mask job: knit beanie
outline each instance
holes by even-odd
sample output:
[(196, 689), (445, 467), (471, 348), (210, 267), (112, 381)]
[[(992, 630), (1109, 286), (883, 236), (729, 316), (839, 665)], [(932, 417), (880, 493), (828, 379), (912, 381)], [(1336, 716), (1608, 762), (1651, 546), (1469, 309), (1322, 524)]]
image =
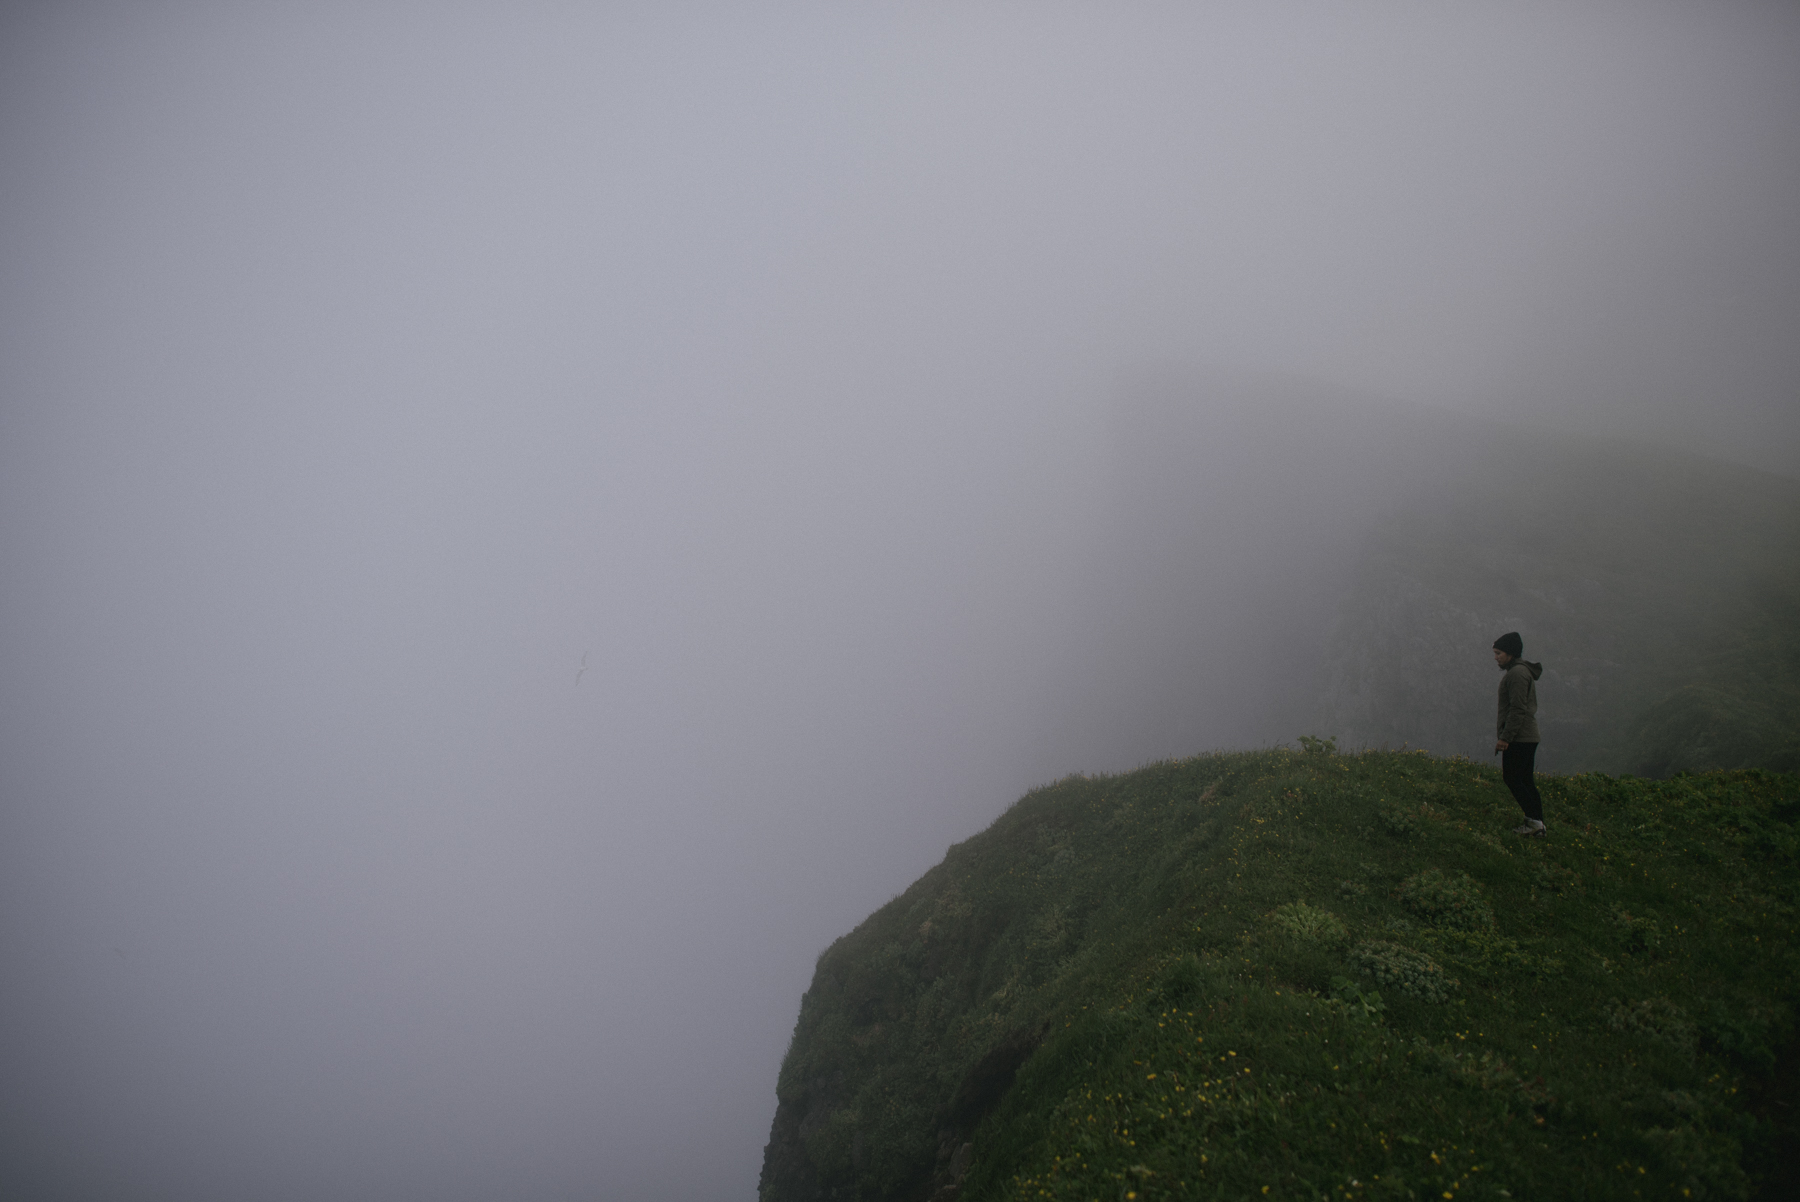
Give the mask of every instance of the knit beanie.
[(1509, 632), (1499, 637), (1493, 644), (1494, 648), (1503, 652), (1512, 658), (1517, 659), (1522, 655), (1523, 645), (1521, 634), (1515, 632)]

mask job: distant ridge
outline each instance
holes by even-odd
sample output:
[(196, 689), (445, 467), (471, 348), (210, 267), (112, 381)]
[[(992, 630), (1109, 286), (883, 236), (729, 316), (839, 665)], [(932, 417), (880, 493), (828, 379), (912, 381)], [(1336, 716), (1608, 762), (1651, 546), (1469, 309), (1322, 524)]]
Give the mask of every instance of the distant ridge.
[(1540, 692), (1544, 741), (1539, 764), (1562, 770), (1594, 769), (1656, 775), (1721, 768), (1800, 770), (1800, 484), (1767, 473), (1631, 444), (1573, 440), (1547, 448), (1520, 435), (1495, 441), (1489, 454), (1469, 464), (1454, 487), (1434, 489), (1387, 515), (1369, 535), (1328, 637), (1316, 725), (1352, 746), (1409, 745), (1479, 757), (1488, 751), (1493, 670), (1479, 653), (1502, 630), (1525, 631), (1528, 657), (1546, 665)]
[(1492, 639), (1505, 630), (1523, 631), (1530, 657), (1545, 663), (1543, 766), (1657, 775), (1721, 767), (1800, 768), (1800, 480), (1648, 444), (1507, 424), (1416, 406), (1333, 394), (1295, 382), (1236, 382), (1228, 389), (1144, 388), (1119, 410), (1100, 478), (1114, 482), (1095, 502), (1106, 517), (1071, 591), (1093, 593), (1080, 619), (1075, 688), (1034, 701), (1051, 745), (1070, 749), (1063, 768), (1140, 763), (1206, 747), (1267, 745), (1304, 728), (1339, 737), (1342, 747), (1420, 747), (1481, 757), (1491, 748)]

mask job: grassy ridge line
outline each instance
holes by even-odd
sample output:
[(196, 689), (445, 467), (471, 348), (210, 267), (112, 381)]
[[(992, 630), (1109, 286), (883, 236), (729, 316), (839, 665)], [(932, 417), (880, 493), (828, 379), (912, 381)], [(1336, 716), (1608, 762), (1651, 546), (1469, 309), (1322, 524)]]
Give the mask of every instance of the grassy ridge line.
[(1800, 781), (1767, 773), (1723, 773), (1658, 782), (1590, 776), (1544, 779), (1552, 838), (1528, 843), (1506, 833), (1517, 814), (1491, 766), (1412, 753), (1310, 754), (1271, 752), (1196, 757), (1113, 778), (1073, 778), (1031, 794), (823, 955), (782, 1070), (762, 1197), (871, 1199), (958, 1198), (1449, 1197), (1741, 1197), (1794, 1184), (1779, 1155), (1794, 1087), (1795, 831)]

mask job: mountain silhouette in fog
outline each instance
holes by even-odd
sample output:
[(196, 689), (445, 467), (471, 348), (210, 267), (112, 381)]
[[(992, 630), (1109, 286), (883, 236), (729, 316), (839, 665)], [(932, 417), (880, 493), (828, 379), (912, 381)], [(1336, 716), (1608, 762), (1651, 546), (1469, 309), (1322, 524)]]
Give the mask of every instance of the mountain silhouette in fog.
[[(1338, 736), (1345, 747), (1385, 746), (1479, 755), (1491, 750), (1492, 639), (1505, 630), (1523, 631), (1529, 657), (1544, 662), (1542, 761), (1550, 771), (1597, 769), (1661, 775), (1686, 768), (1800, 766), (1800, 637), (1800, 483), (1781, 476), (1636, 442), (1494, 423), (1406, 405), (1328, 394), (1299, 383), (1258, 381), (1216, 389), (1145, 389), (1120, 408), (1104, 476), (1117, 482), (1101, 504), (1106, 516), (1085, 569), (1090, 585), (1081, 677), (1086, 716), (1104, 704), (1112, 744), (1078, 765), (1118, 764), (1122, 743), (1142, 762), (1221, 747), (1268, 745), (1307, 729)], [(1083, 747), (1082, 713), (1055, 714), (1055, 700), (1043, 702), (1063, 744)]]
[(1542, 660), (1543, 763), (1552, 770), (1599, 770), (1654, 775), (1722, 768), (1800, 768), (1800, 485), (1769, 474), (1661, 450), (1583, 440), (1550, 445), (1520, 436), (1503, 442), (1454, 489), (1438, 488), (1383, 519), (1369, 536), (1329, 635), (1318, 725), (1357, 745), (1403, 744), (1478, 757), (1487, 750), (1493, 670), (1471, 652), (1505, 630), (1525, 630), (1530, 658)]

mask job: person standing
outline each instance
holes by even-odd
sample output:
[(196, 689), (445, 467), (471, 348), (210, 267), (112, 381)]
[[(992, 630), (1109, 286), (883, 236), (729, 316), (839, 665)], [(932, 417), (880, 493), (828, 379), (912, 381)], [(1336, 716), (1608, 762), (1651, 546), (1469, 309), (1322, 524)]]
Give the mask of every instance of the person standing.
[(1534, 780), (1535, 757), (1540, 738), (1535, 715), (1537, 708), (1535, 682), (1542, 676), (1542, 664), (1522, 660), (1523, 642), (1519, 632), (1507, 632), (1493, 643), (1494, 660), (1503, 673), (1499, 689), (1497, 732), (1495, 749), (1502, 757), (1503, 779), (1524, 812), (1526, 821), (1513, 832), (1526, 837), (1543, 836), (1547, 829), (1543, 820), (1542, 801)]

